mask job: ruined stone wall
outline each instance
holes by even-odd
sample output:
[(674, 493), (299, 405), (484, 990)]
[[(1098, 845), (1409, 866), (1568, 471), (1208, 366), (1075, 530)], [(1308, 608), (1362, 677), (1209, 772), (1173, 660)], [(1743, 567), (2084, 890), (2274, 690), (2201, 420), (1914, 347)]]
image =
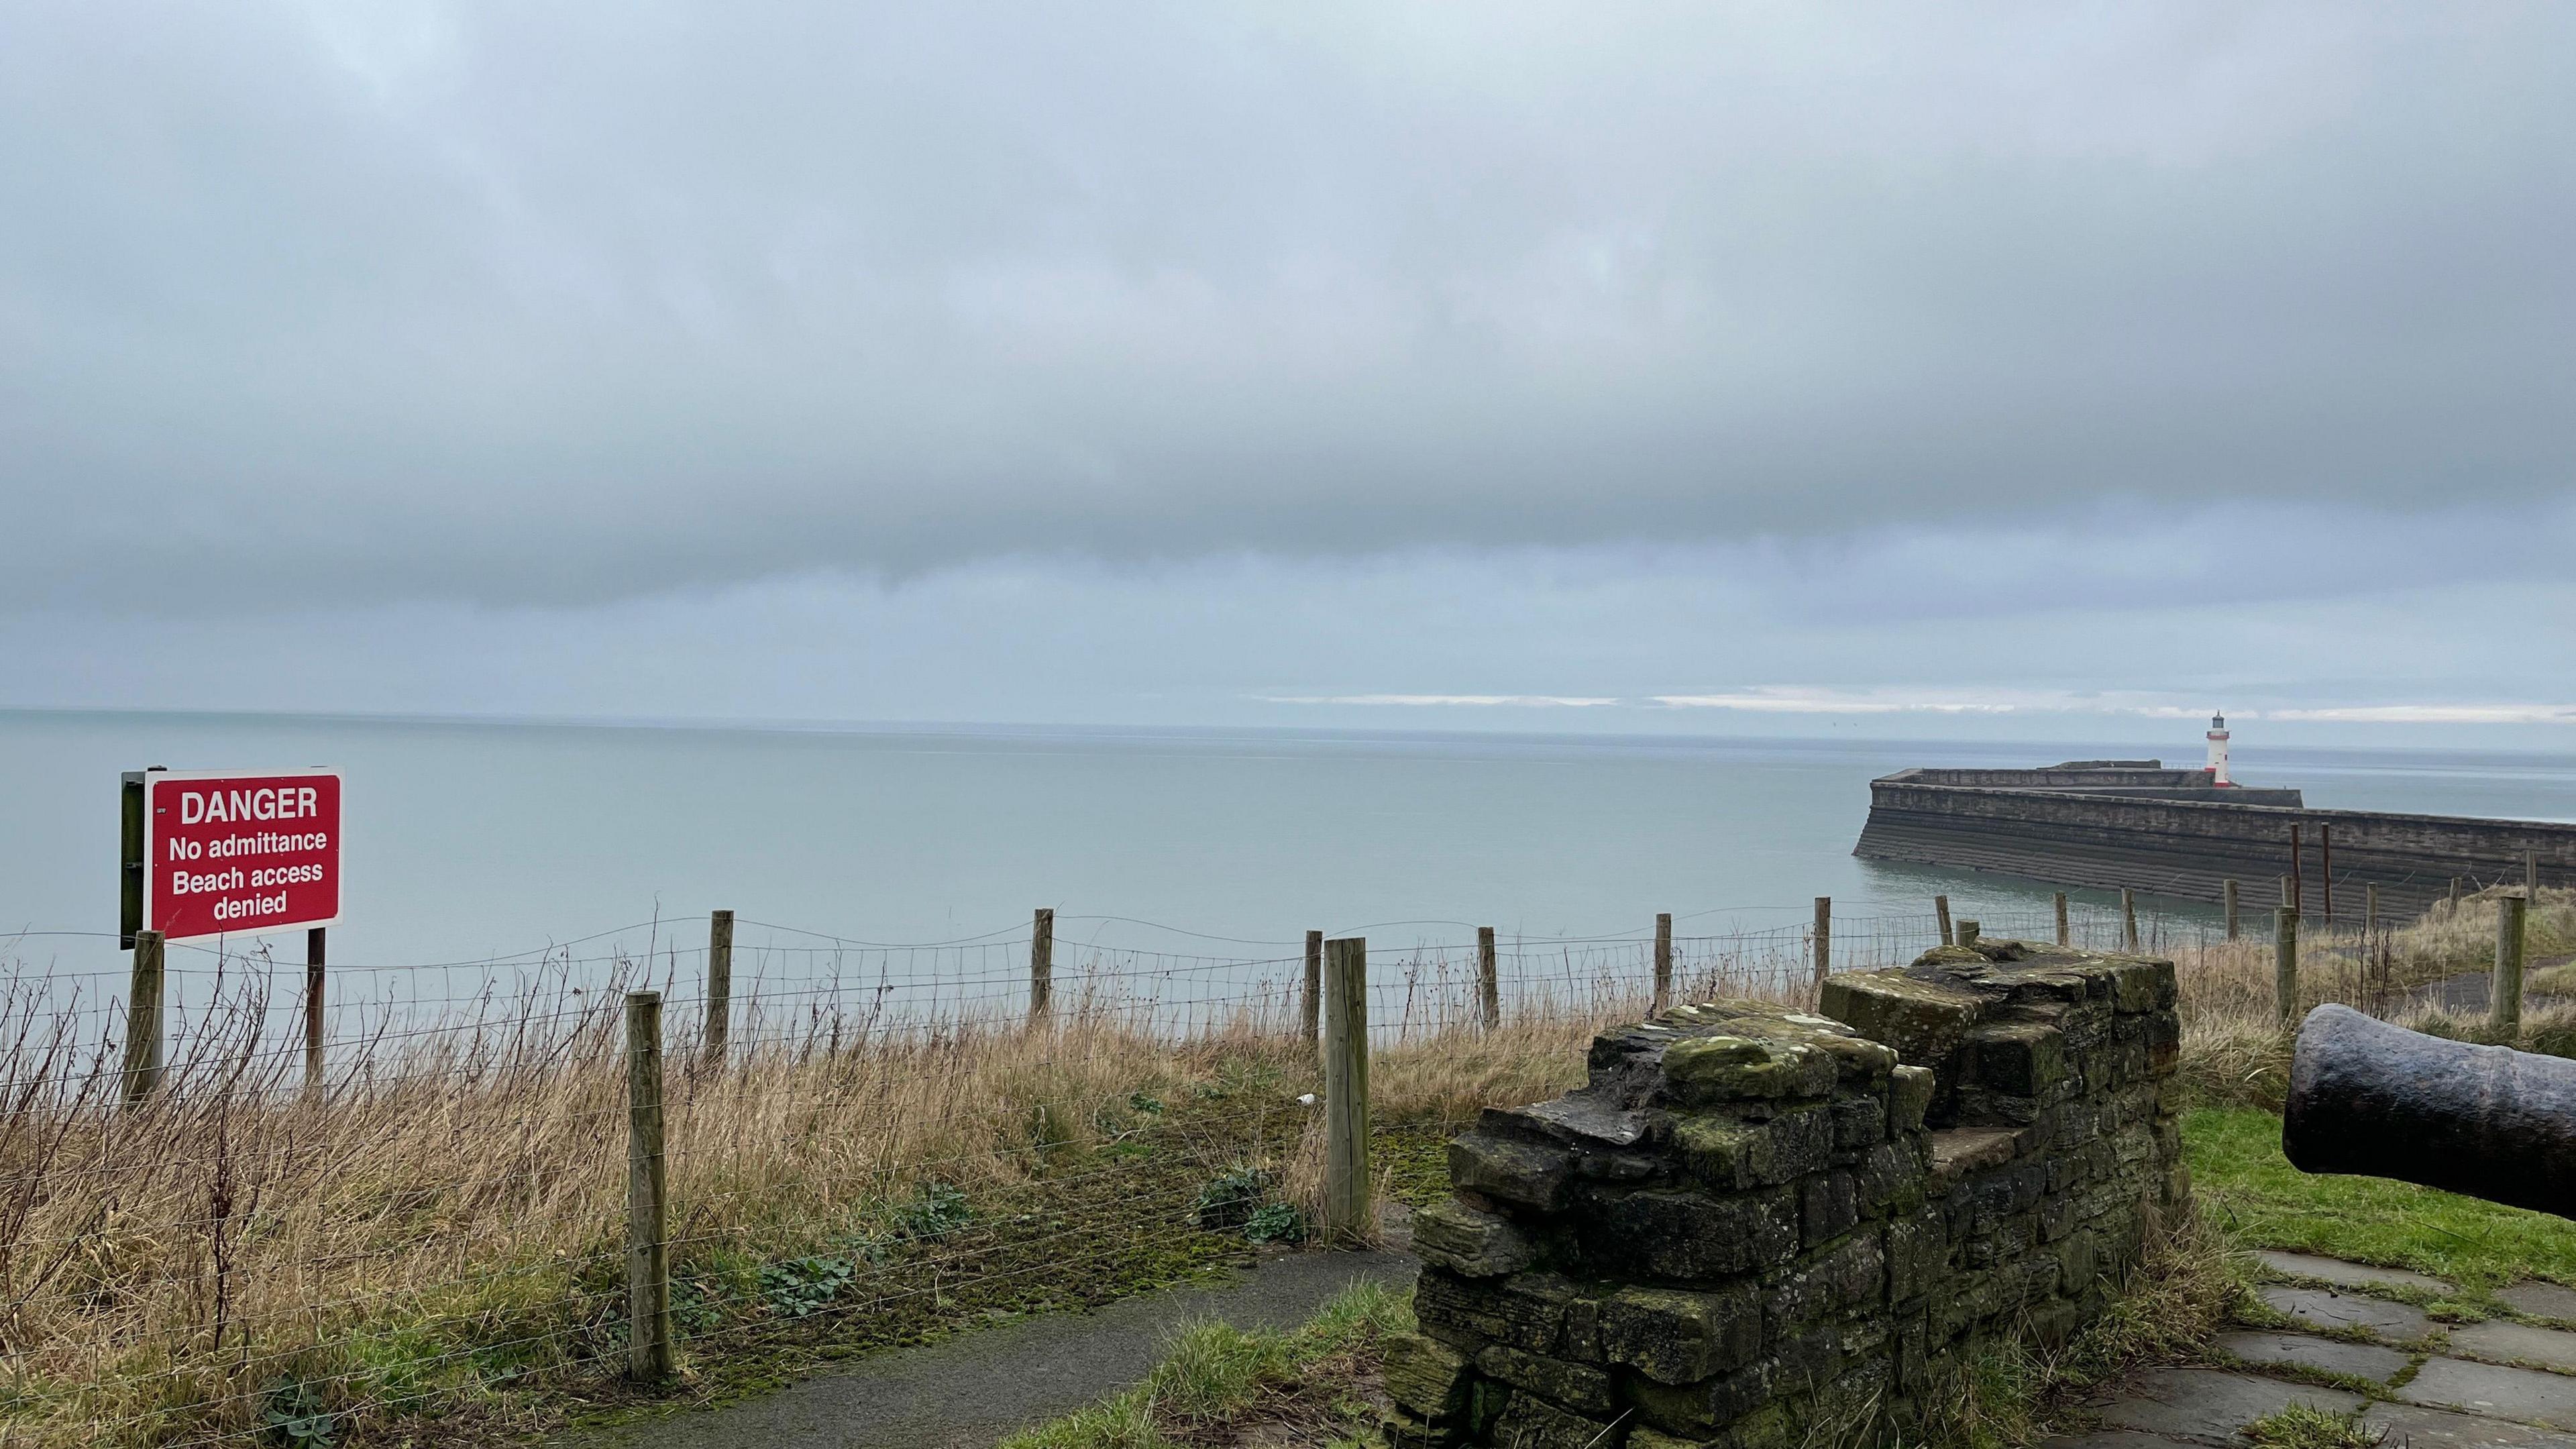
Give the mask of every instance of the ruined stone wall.
[(2168, 1093), (2179, 1037), (2171, 963), (1993, 941), (1934, 951), (1909, 968), (1833, 976), (1816, 1015), (1751, 1001), (1685, 1006), (1595, 1039), (1586, 1087), (1535, 1107), (1490, 1111), (1449, 1149), (1455, 1197), (1414, 1216), (1420, 1331), (1390, 1344), (1386, 1379), (1408, 1441), (1550, 1449), (1666, 1449), (1677, 1442), (1777, 1449), (1831, 1419), (1900, 1429), (1939, 1367), (1988, 1334), (2062, 1339), (2107, 1303), (2155, 1217), (2189, 1192)]

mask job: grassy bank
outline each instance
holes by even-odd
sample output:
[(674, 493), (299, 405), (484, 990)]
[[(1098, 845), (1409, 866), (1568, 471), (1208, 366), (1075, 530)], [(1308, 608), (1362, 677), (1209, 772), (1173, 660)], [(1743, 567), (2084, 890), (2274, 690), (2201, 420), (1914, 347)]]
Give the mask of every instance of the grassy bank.
[(2187, 1115), (2183, 1129), (2187, 1156), (2203, 1206), (2244, 1246), (2302, 1251), (2424, 1272), (2459, 1284), (2474, 1293), (2533, 1276), (2576, 1285), (2576, 1221), (2379, 1178), (2307, 1175), (2291, 1166), (2281, 1152), (2281, 1119), (2255, 1108), (2203, 1108)]

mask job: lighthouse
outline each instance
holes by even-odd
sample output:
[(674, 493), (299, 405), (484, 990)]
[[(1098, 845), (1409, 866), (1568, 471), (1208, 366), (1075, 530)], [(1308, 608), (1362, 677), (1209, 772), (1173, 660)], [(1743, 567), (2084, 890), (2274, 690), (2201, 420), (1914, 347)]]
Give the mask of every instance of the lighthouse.
[(2211, 777), (2210, 783), (2216, 787), (2230, 787), (2233, 783), (2229, 777), (2228, 745), (2229, 735), (2222, 712), (2214, 714), (2207, 735), (2207, 772)]

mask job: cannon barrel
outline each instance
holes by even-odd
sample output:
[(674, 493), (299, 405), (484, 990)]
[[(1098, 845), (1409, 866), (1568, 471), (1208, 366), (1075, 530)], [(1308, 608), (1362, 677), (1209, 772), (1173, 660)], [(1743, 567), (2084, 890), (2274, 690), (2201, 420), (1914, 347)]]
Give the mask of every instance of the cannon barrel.
[(2303, 1171), (2393, 1178), (2567, 1217), (2576, 1217), (2576, 1061), (2442, 1039), (2383, 1023), (2342, 1005), (2325, 1005), (2309, 1013), (2297, 1036), (2282, 1138), (2286, 1157)]

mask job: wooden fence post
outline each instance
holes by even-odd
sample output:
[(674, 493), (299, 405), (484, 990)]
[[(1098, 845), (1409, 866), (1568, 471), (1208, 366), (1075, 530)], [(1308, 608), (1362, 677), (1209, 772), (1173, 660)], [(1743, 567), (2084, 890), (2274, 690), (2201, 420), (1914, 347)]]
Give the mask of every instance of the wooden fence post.
[(2449, 879), (2447, 900), (2455, 906), (2461, 900), (2463, 893), (2463, 882), (2461, 877), (2454, 876)]
[(2222, 900), (2224, 919), (2225, 939), (2232, 943), (2240, 938), (2239, 918), (2239, 882), (2234, 878), (2227, 878), (2222, 881)]
[(325, 1077), (324, 1048), (324, 1023), (327, 928), (315, 927), (307, 931), (306, 986), (304, 1008), (305, 1047), (305, 1085), (308, 1094), (319, 1094), (323, 1089)]
[(1815, 982), (1820, 993), (1831, 971), (1831, 897), (1818, 895), (1813, 901), (1813, 954)]
[(2302, 836), (2302, 827), (2294, 823), (2290, 828), (2291, 866), (2289, 877), (2289, 897), (2285, 903), (2295, 910), (2304, 911), (2304, 874)]
[(1324, 950), (1324, 936), (1321, 931), (1309, 929), (1305, 934), (1305, 970), (1301, 1006), (1301, 1021), (1304, 1040), (1312, 1044), (1319, 1040)]
[(703, 1046), (706, 1061), (711, 1065), (722, 1067), (728, 1056), (730, 1020), (730, 992), (735, 913), (727, 909), (711, 911), (706, 980), (706, 995)]
[(1322, 1228), (1328, 1238), (1366, 1237), (1374, 1225), (1371, 1212), (1369, 1069), (1365, 939), (1356, 937), (1331, 940), (1325, 945), (1324, 1080), (1327, 1135)]
[(628, 1083), (630, 1100), (629, 1185), (626, 1263), (630, 1334), (628, 1365), (630, 1376), (647, 1381), (668, 1376), (672, 1367), (670, 1292), (668, 1253), (661, 1022), (662, 997), (657, 991), (640, 991), (627, 994)]
[(2331, 846), (2331, 823), (2320, 823), (2321, 874), (2324, 920), (2329, 929), (2333, 926), (2335, 919)]
[(165, 940), (162, 932), (145, 930), (136, 932), (132, 956), (124, 1055), (123, 1106), (136, 1109), (158, 1086), (163, 1072), (163, 1012)]
[(1653, 1010), (1659, 1012), (1670, 1006), (1673, 968), (1672, 943), (1672, 918), (1669, 912), (1656, 915), (1653, 954)]
[(2375, 884), (2365, 884), (2365, 903), (2363, 925), (2363, 932), (2366, 939), (2376, 928), (2380, 913), (2379, 898), (2379, 887)]
[(2525, 855), (2525, 873), (2526, 897), (2535, 907), (2538, 901), (2539, 879), (2536, 851), (2526, 850)]
[(1954, 944), (1953, 929), (1949, 900), (1946, 894), (1935, 894), (1934, 899), (1937, 922), (1938, 944), (1946, 946)]
[(1033, 915), (1030, 967), (1029, 1021), (1032, 1026), (1046, 1024), (1051, 1014), (1052, 976), (1053, 912), (1051, 908), (1036, 908)]
[(1973, 948), (1978, 942), (1981, 932), (1981, 924), (1976, 918), (1962, 918), (1957, 923), (1957, 945), (1963, 948)]
[(2518, 1037), (2522, 1002), (2527, 900), (2503, 895), (2497, 899), (2495, 955), (2491, 994), (2490, 1026), (2503, 1040), (2502, 1044), (2512, 1045)]
[(2071, 935), (2069, 911), (2069, 899), (2066, 891), (2055, 892), (2053, 901), (2056, 944), (2062, 947), (2071, 946)]
[(1497, 1029), (1500, 1023), (1498, 969), (1495, 928), (1481, 925), (1477, 931), (1479, 1000), (1482, 1025), (1487, 1032)]
[(2140, 949), (2140, 939), (2135, 904), (2134, 890), (2124, 886), (2121, 891), (2124, 949), (2128, 954), (2137, 954)]
[(2280, 1025), (2286, 1029), (2296, 1018), (2297, 994), (2299, 911), (2284, 905), (2276, 910), (2275, 969), (2276, 1013)]

